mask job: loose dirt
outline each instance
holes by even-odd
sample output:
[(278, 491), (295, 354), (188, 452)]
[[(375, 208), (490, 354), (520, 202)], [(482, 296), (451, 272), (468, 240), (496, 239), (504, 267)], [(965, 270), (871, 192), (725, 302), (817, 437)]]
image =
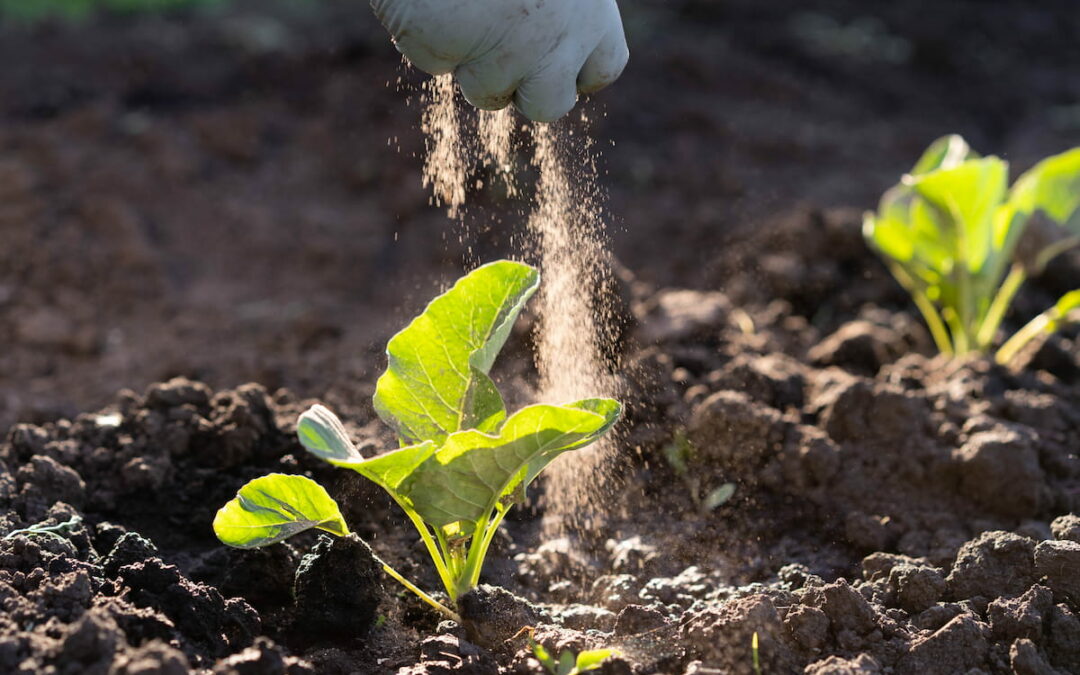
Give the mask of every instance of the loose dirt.
[[(1026, 372), (1013, 375), (982, 361), (956, 366), (936, 359), (914, 309), (860, 240), (859, 217), (933, 136), (960, 130), (984, 151), (1006, 153), (1016, 168), (1080, 141), (1067, 108), (1078, 89), (1077, 15), (1070, 3), (959, 2), (924, 13), (897, 2), (877, 12), (889, 34), (910, 44), (907, 61), (825, 51), (800, 17), (805, 3), (642, 2), (624, 8), (636, 57), (604, 116), (591, 108), (593, 138), (616, 139), (599, 174), (624, 225), (612, 237), (618, 337), (612, 350), (626, 379), (619, 504), (588, 537), (542, 535), (543, 506), (516, 509), (493, 548), (484, 581), (512, 592), (489, 604), (537, 624), (536, 638), (552, 649), (615, 645), (623, 653), (605, 673), (751, 673), (750, 639), (758, 633), (764, 673), (1064, 673), (1080, 671), (1079, 536), (1080, 365), (1075, 331), (1049, 341)], [(212, 513), (246, 481), (269, 471), (304, 472), (328, 486), (355, 532), (392, 565), (430, 590), (439, 585), (405, 520), (377, 487), (308, 458), (294, 439), (295, 416), (316, 398), (337, 409), (365, 454), (395, 445), (369, 407), (386, 339), (467, 262), (519, 251), (536, 178), (520, 150), (497, 162), (523, 178), (517, 198), (506, 195), (499, 174), (477, 161), (466, 172), (484, 183), (471, 202), (505, 218), (498, 228), (465, 212), (468, 244), (456, 240), (420, 183), (418, 116), (393, 89), (380, 90), (399, 62), (363, 3), (330, 1), (321, 12), (269, 14), (258, 1), (220, 17), (113, 18), (82, 28), (0, 29), (0, 235), (0, 525), (0, 672), (540, 673), (520, 640), (484, 647), (372, 572), (361, 542), (306, 536), (259, 552), (228, 551), (212, 538)], [(1025, 288), (1007, 322), (1013, 329), (1076, 283), (1080, 261), (1073, 255)], [(695, 450), (692, 469), (701, 489), (735, 483), (731, 501), (705, 512), (663, 451), (680, 430)], [(540, 385), (529, 327), (508, 343), (500, 384), (529, 398)], [(846, 27), (869, 11), (865, 3), (835, 1), (820, 6)], [(80, 517), (55, 536), (5, 533)]]

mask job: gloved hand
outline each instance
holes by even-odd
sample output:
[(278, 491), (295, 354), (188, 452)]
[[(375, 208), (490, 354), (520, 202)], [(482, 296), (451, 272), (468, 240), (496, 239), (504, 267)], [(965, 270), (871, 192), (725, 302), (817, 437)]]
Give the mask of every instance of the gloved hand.
[(571, 111), (578, 93), (594, 93), (617, 79), (628, 60), (628, 51), (616, 0), (371, 0), (375, 13), (390, 32), (397, 47), (413, 65), (435, 76), (453, 72), (466, 99), (479, 109), (498, 110), (513, 102), (521, 113), (535, 121), (553, 121)]

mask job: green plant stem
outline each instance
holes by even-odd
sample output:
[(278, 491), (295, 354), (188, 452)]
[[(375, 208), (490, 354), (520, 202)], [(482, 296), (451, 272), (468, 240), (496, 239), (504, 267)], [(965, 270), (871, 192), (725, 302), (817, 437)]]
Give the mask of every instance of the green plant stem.
[(1052, 320), (1045, 312), (1036, 317), (1009, 338), (995, 354), (995, 361), (1001, 365), (1008, 365), (1028, 343), (1045, 330)]
[(1019, 289), (1027, 277), (1026, 273), (1022, 265), (1015, 263), (997, 292), (989, 308), (976, 337), (977, 347), (981, 350), (987, 349), (992, 343), (1003, 318)]
[(973, 308), (973, 289), (970, 271), (968, 270), (966, 256), (961, 256), (956, 259), (957, 277), (957, 284), (959, 300), (957, 311), (958, 315), (953, 337), (954, 347), (958, 355), (965, 355), (975, 347)]
[(504, 507), (497, 510), (483, 534), (479, 547), (476, 551), (470, 550), (471, 566), (468, 577), (469, 589), (474, 588), (479, 582), (479, 578), (484, 560), (495, 535), (505, 515), (509, 511), (509, 507)]
[(939, 351), (944, 354), (950, 356), (954, 353), (948, 330), (936, 308), (927, 296), (918, 287), (914, 280), (897, 264), (888, 261), (887, 265), (890, 271), (897, 280), (909, 293), (924, 319)]
[(403, 576), (387, 564), (380, 560), (384, 571), (406, 588), (418, 596), (426, 603), (452, 620), (459, 624), (463, 623), (461, 617), (456, 613), (443, 605), (410, 582)]
[[(456, 580), (460, 575), (460, 570), (461, 562), (460, 557), (454, 555), (454, 551), (444, 533), (441, 529), (436, 527), (434, 530), (445, 564), (450, 580)], [(455, 600), (454, 591), (448, 587), (448, 591)]]
[(1048, 246), (1039, 253), (1034, 264), (1034, 274), (1040, 274), (1053, 258), (1076, 246), (1080, 245), (1080, 236), (1071, 236)]
[(451, 595), (451, 600), (456, 600), (453, 594), (453, 585), (452, 578), (437, 544), (433, 539), (427, 525), (418, 514), (406, 505), (398, 497), (393, 498), (411, 520), (422, 539), (436, 568), (438, 574), (444, 586)]
[(943, 317), (952, 335), (953, 345), (951, 356), (965, 356), (970, 350), (968, 336), (959, 313), (950, 308), (946, 308), (943, 312)]

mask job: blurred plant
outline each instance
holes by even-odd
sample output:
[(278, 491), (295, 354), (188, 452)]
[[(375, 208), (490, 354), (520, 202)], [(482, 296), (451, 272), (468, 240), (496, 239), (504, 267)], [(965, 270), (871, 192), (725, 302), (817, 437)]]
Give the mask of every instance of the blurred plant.
[(617, 654), (616, 650), (609, 648), (583, 651), (575, 655), (570, 649), (563, 649), (557, 661), (547, 649), (530, 637), (529, 645), (535, 657), (551, 675), (577, 675), (595, 670), (601, 667), (604, 661)]
[[(979, 157), (960, 136), (952, 135), (936, 140), (902, 181), (883, 195), (877, 213), (868, 212), (864, 219), (864, 235), (871, 247), (881, 254), (894, 277), (906, 288), (921, 312), (941, 353), (958, 357), (986, 352), (992, 347), (1002, 321), (1019, 288), (1028, 277), (1042, 273), (1053, 258), (1080, 244), (1080, 147), (1046, 159), (1025, 173), (1008, 189), (1008, 163), (996, 157)], [(1069, 322), (1080, 320), (1080, 290), (1069, 293), (1006, 341), (996, 353), (998, 363), (1009, 364), (1035, 338), (1051, 334)]]
[(890, 33), (885, 23), (876, 17), (870, 16), (859, 17), (846, 24), (829, 15), (812, 11), (795, 13), (788, 22), (790, 32), (804, 44), (807, 50), (820, 55), (865, 61), (879, 61), (894, 64), (906, 63), (910, 58), (913, 48), (907, 39)]
[(733, 483), (728, 482), (709, 490), (703, 494), (700, 476), (694, 466), (698, 456), (698, 450), (689, 440), (684, 430), (676, 430), (673, 440), (663, 448), (664, 457), (670, 466), (685, 484), (696, 507), (703, 514), (707, 514), (730, 500), (737, 489)]
[[(418, 531), (452, 602), (478, 585), (482, 565), (497, 530), (511, 506), (523, 500), (527, 486), (559, 455), (588, 445), (606, 433), (621, 415), (621, 405), (613, 399), (594, 398), (558, 405), (532, 404), (508, 416), (502, 397), (488, 374), (520, 311), (539, 286), (539, 272), (526, 264), (501, 261), (477, 268), (436, 299), (387, 345), (388, 369), (378, 380), (373, 400), (375, 412), (396, 432), (401, 448), (366, 459), (352, 443), (339, 419), (328, 409), (317, 404), (301, 415), (296, 430), (302, 445), (314, 455), (338, 467), (354, 470), (384, 489), (404, 511)], [(214, 532), (224, 544), (241, 548), (264, 547), (314, 527), (341, 537), (350, 534), (338, 506), (320, 485), (305, 477), (273, 474), (248, 482), (214, 519)], [(383, 563), (383, 570), (436, 609), (460, 623), (460, 617)]]
[(759, 637), (757, 632), (755, 631), (752, 636), (751, 644), (752, 650), (752, 664), (755, 675), (761, 675), (760, 653), (759, 648)]

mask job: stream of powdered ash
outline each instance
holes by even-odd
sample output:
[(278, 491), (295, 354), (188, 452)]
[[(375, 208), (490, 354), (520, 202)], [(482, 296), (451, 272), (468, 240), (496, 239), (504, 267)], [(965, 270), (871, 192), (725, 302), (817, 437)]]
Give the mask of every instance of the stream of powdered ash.
[[(542, 284), (533, 308), (538, 308), (539, 320), (535, 342), (542, 401), (563, 403), (590, 397), (617, 396), (617, 386), (604, 361), (604, 324), (612, 313), (597, 290), (605, 286), (607, 273), (602, 200), (591, 142), (562, 123), (528, 125), (538, 177), (522, 255), (536, 260), (542, 272)], [(468, 190), (468, 170), (477, 163), (487, 165), (502, 177), (511, 196), (521, 188), (511, 168), (518, 116), (511, 110), (478, 113), (475, 118), (460, 106), (451, 76), (441, 76), (426, 83), (422, 129), (426, 136), (424, 184), (432, 190), (432, 202), (445, 207), (451, 218), (461, 218)], [(549, 536), (591, 532), (612, 501), (614, 486), (607, 466), (615, 451), (615, 443), (605, 438), (591, 447), (562, 455), (546, 472), (544, 533)], [(475, 131), (468, 129), (473, 118)]]

